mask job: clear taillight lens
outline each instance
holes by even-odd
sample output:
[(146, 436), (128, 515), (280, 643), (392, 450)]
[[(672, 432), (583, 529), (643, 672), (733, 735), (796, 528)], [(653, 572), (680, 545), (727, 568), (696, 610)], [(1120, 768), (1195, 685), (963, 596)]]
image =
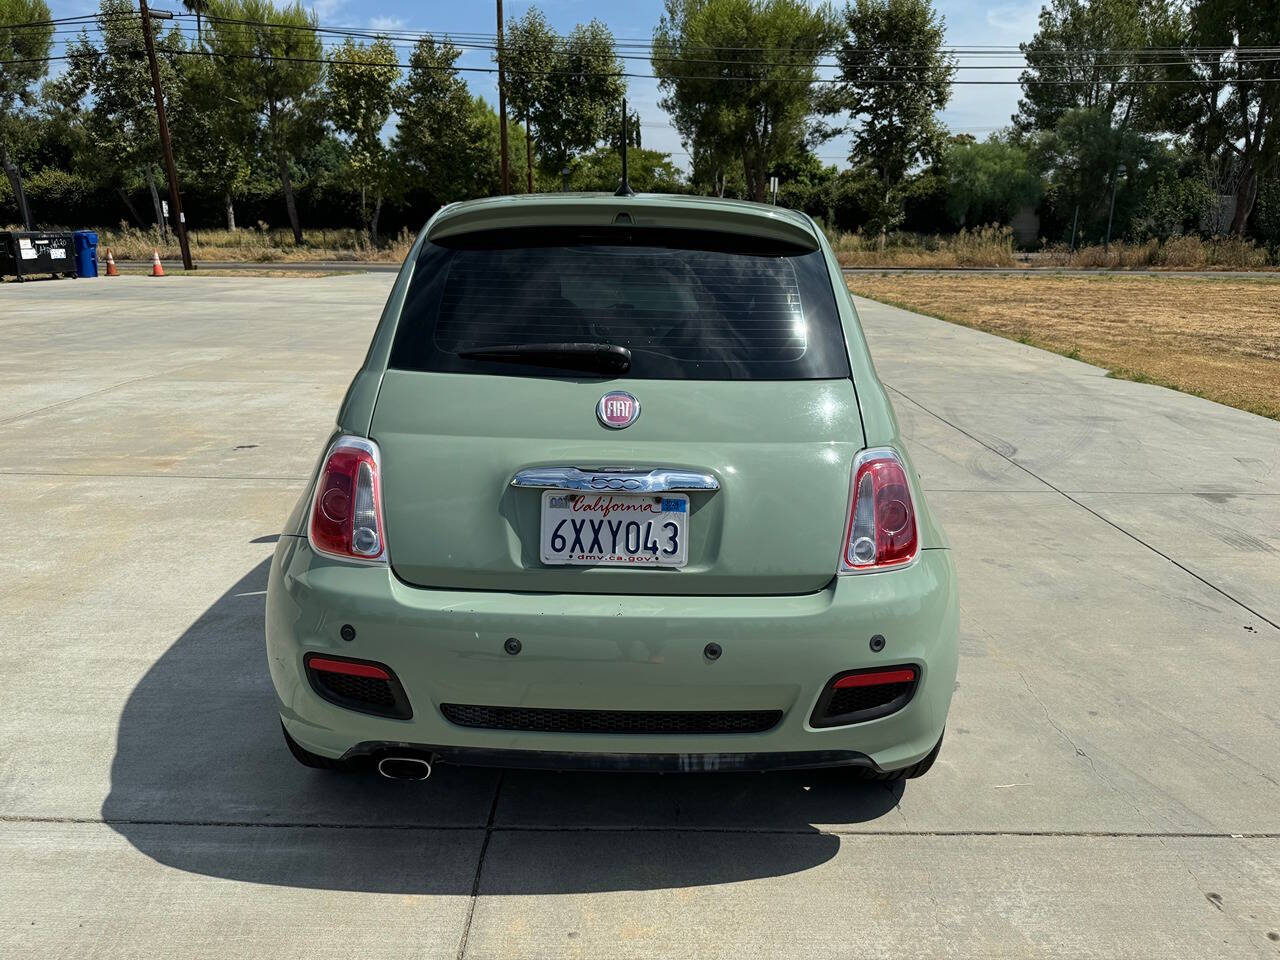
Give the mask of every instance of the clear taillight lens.
[(912, 498), (903, 463), (891, 448), (866, 450), (855, 459), (850, 514), (847, 524), (840, 565), (841, 573), (867, 572), (905, 564), (916, 556), (918, 549), (918, 535)]
[(338, 439), (329, 449), (318, 479), (310, 516), (309, 536), (312, 547), (319, 553), (342, 558), (386, 562), (385, 529), (382, 516), (380, 481), (380, 455), (376, 445), (363, 438), (345, 436)]

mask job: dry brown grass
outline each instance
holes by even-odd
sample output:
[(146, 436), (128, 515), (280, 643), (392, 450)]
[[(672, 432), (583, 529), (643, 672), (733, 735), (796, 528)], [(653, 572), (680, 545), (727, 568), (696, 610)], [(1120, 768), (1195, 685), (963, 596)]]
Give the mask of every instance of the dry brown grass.
[(1036, 266), (1050, 265), (1074, 268), (1122, 269), (1217, 270), (1262, 270), (1275, 269), (1267, 250), (1257, 245), (1253, 240), (1230, 237), (1217, 237), (1203, 239), (1198, 236), (1181, 236), (1162, 242), (1155, 240), (1139, 243), (1116, 242), (1107, 247), (1096, 245), (1079, 248), (1073, 252), (1063, 245), (1049, 247), (1034, 256)]
[(893, 233), (888, 235), (882, 250), (879, 235), (864, 235), (857, 232), (828, 235), (841, 265), (851, 267), (882, 266), (931, 268), (964, 267), (1001, 267), (1016, 266), (1012, 234), (1008, 228), (985, 227), (946, 236)]
[[(293, 244), (291, 232), (285, 230), (244, 229), (235, 231), (219, 230), (197, 230), (188, 234), (193, 260), (261, 263), (313, 261), (376, 262), (402, 262), (414, 240), (414, 235), (404, 231), (382, 247), (371, 247), (362, 233), (356, 230), (324, 230), (304, 231), (305, 246), (298, 247)], [(157, 232), (122, 226), (118, 229), (99, 231), (99, 256), (103, 261), (109, 248), (117, 261), (149, 261), (153, 250), (158, 250), (163, 258), (179, 258), (180, 252), (176, 237), (171, 235), (167, 244), (161, 242)]]
[(849, 288), (857, 294), (1031, 344), (1110, 369), (1115, 376), (1163, 385), (1280, 420), (1280, 280), (1237, 278), (1187, 278), (1152, 276), (962, 275), (897, 275), (849, 276)]
[(1227, 237), (1203, 239), (1198, 236), (1175, 237), (1163, 242), (1155, 240), (1137, 243), (1118, 241), (1109, 245), (1084, 246), (1072, 251), (1065, 245), (1052, 245), (1030, 254), (1016, 252), (1010, 229), (993, 226), (949, 235), (888, 234), (884, 248), (880, 248), (879, 237), (853, 233), (828, 234), (841, 264), (848, 267), (949, 268), (966, 267), (1054, 267), (1109, 270), (1144, 269), (1188, 271), (1195, 270), (1276, 270), (1280, 265), (1266, 250), (1253, 241)]

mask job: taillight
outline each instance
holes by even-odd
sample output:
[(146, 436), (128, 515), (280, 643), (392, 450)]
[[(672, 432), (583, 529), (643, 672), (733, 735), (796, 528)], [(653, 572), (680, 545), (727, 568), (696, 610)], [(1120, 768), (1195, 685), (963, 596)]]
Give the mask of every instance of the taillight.
[(363, 438), (342, 436), (330, 447), (318, 479), (310, 516), (309, 536), (312, 547), (319, 553), (346, 559), (386, 562), (385, 528), (382, 515), (380, 480), (380, 455), (376, 444)]
[(904, 466), (898, 455), (888, 447), (863, 451), (855, 460), (850, 510), (842, 551), (840, 569), (842, 573), (868, 572), (902, 565), (914, 559), (918, 550), (918, 535), (913, 504)]

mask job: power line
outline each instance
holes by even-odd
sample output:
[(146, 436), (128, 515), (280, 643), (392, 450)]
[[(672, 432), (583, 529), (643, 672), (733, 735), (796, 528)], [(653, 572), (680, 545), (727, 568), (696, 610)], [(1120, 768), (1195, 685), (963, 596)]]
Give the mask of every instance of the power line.
[[(209, 16), (207, 22), (310, 32), (343, 37), (387, 41), (394, 46), (429, 38), (452, 44), (460, 49), (497, 51), (496, 35), (473, 33), (440, 33), (399, 30), (381, 31), (313, 25), (277, 23)], [(1033, 57), (1056, 57), (1149, 54), (1156, 55), (1191, 55), (1195, 52), (1217, 54), (1250, 52), (1280, 54), (1280, 47), (1182, 48), (1152, 47), (1148, 48), (1070, 49), (1059, 51), (1034, 51)], [(654, 57), (651, 42), (644, 44), (650, 52), (641, 54), (615, 53), (617, 59), (691, 63), (710, 65), (751, 66), (755, 64), (738, 60), (683, 56)], [(945, 56), (968, 57), (1013, 56), (1026, 60), (1026, 53), (1019, 48), (954, 48), (939, 48)], [(840, 63), (803, 60), (774, 62), (765, 65), (772, 67), (840, 69)], [(896, 53), (936, 52), (929, 48), (878, 48), (850, 48), (849, 52), (855, 54), (862, 52), (879, 57), (888, 52)], [(743, 48), (694, 45), (693, 50), (748, 52), (779, 52), (793, 55), (795, 50), (776, 48)], [(1091, 66), (1110, 68), (1135, 68), (1145, 66), (1183, 66), (1185, 59), (1168, 62), (1106, 63)], [(954, 70), (1025, 69), (1029, 64), (957, 64)], [(887, 69), (936, 69), (936, 64), (878, 64)], [(838, 52), (841, 48), (828, 47), (815, 50), (815, 56)], [(566, 39), (561, 35), (552, 34), (554, 39)], [(1252, 59), (1247, 62), (1273, 62)], [(615, 51), (621, 45), (615, 40)]]
[[(1092, 63), (1092, 69), (1125, 69), (1159, 66), (1183, 66), (1193, 57), (1234, 55), (1233, 63), (1271, 63), (1280, 57), (1240, 56), (1251, 54), (1280, 54), (1280, 46), (1258, 47), (1208, 47), (1078, 48), (1032, 51), (1031, 59), (1062, 58), (1077, 56), (1143, 55), (1176, 55), (1184, 59), (1165, 62), (1145, 60), (1131, 63)], [(496, 36), (488, 34), (393, 30), (381, 31), (313, 24), (293, 24), (211, 16), (205, 16), (205, 22), (375, 40), (400, 41), (394, 47), (430, 38), (468, 50), (496, 51)], [(1026, 51), (1019, 47), (946, 47), (938, 50), (948, 57), (1018, 57), (1024, 64), (979, 64), (951, 63), (951, 68), (957, 70), (1012, 70), (1035, 69), (1039, 63), (1029, 63)], [(132, 13), (90, 15), (0, 25), (0, 29), (20, 29), (56, 25), (81, 24), (83, 29), (101, 32), (100, 20), (139, 20), (139, 15)], [(748, 61), (686, 56), (654, 58), (649, 41), (633, 41), (633, 45), (642, 43), (650, 52), (642, 54), (615, 54), (619, 59), (738, 66), (756, 66)], [(768, 63), (761, 66), (825, 69), (840, 69), (841, 63), (805, 60)], [(777, 48), (720, 46), (695, 44), (691, 50), (795, 53)], [(864, 52), (879, 57), (886, 53), (935, 52), (926, 48), (852, 48), (848, 53)], [(937, 64), (888, 63), (877, 61), (868, 65), (887, 70), (935, 69)], [(174, 19), (195, 20), (195, 14), (176, 14)], [(824, 48), (815, 54), (836, 52), (838, 48)], [(615, 41), (615, 48), (624, 42)]]
[[(222, 23), (262, 28), (309, 32), (366, 39), (395, 39), (409, 41), (430, 38), (473, 49), (496, 50), (496, 35), (476, 32), (389, 30), (384, 31), (317, 24), (294, 24), (202, 15), (204, 23)], [(1236, 46), (1164, 47), (1075, 48), (1030, 50), (1031, 58), (1124, 55), (1171, 55), (1194, 57), (1251, 54), (1280, 54), (1280, 46)], [(848, 48), (847, 52), (873, 55), (934, 52), (960, 58), (1028, 57), (1027, 44), (1015, 46), (954, 46), (937, 48), (902, 47)], [(90, 14), (44, 20), (0, 24), (0, 30), (15, 30), (78, 24), (90, 28), (104, 20), (140, 20), (139, 14), (132, 12)], [(748, 53), (794, 53), (792, 49), (732, 45), (682, 44), (682, 49), (693, 51)], [(615, 48), (652, 50), (652, 39), (615, 39)], [(744, 61), (683, 56), (675, 58), (683, 62), (739, 64)], [(1169, 64), (1159, 64), (1146, 61), (1134, 64), (1104, 64), (1100, 66), (1136, 66), (1183, 65), (1183, 60)], [(845, 48), (837, 46), (818, 49), (817, 55), (842, 52)], [(176, 13), (174, 20), (196, 21), (196, 14)], [(618, 55), (625, 59), (653, 59), (650, 55)], [(978, 65), (957, 64), (957, 69), (978, 69)], [(554, 39), (567, 39), (563, 34), (552, 34)], [(998, 69), (1007, 68), (1000, 65), (984, 65)], [(819, 67), (839, 65), (819, 63)], [(1006, 69), (1021, 69), (1016, 64)]]
[(101, 13), (83, 16), (35, 21), (27, 21), (5, 24), (0, 24), (0, 31), (35, 29), (40, 29), (51, 26), (56, 27), (68, 25), (81, 24), (87, 27), (97, 23), (102, 20), (127, 20), (140, 21), (141, 17), (136, 13)]
[[(404, 49), (407, 43), (429, 38), (456, 45), (454, 36), (489, 40), (489, 34), (436, 34), (404, 31), (378, 32), (309, 24), (288, 24), (210, 16), (205, 18), (210, 24), (222, 24), (387, 41), (394, 49)], [(1157, 85), (1217, 85), (1236, 82), (1236, 78), (1157, 78), (1138, 80), (1105, 76), (1088, 79), (1064, 79), (1024, 76), (1014, 80), (950, 80), (953, 85), (1007, 86), (1072, 86), (1096, 83), (1139, 83)], [(198, 56), (370, 67), (377, 64), (333, 59), (332, 54), (342, 46), (320, 46), (331, 55), (323, 58), (291, 57), (192, 49), (164, 49), (170, 55)], [(767, 68), (789, 67), (813, 70), (841, 70), (841, 63), (786, 62), (757, 64), (740, 61), (671, 57), (657, 57), (619, 54), (618, 59)], [(139, 14), (123, 13), (84, 16), (0, 25), (0, 30), (81, 23), (83, 33), (104, 31), (104, 19), (140, 21)], [(1223, 48), (1150, 48), (1052, 50), (1051, 56), (1131, 54), (1178, 54), (1185, 57), (1211, 53), (1221, 57)], [(1262, 57), (1266, 53), (1280, 53), (1280, 47), (1228, 48), (1236, 56), (1231, 65), (1276, 63), (1280, 57)], [(1001, 70), (1035, 71), (1059, 65), (1022, 64), (976, 64), (954, 63), (945, 66), (954, 71)], [(1181, 59), (1172, 61), (1144, 61), (1132, 63), (1092, 63), (1093, 70), (1112, 70), (1188, 66), (1190, 61)], [(989, 56), (993, 54), (1026, 57), (1025, 51), (1004, 47), (964, 48), (944, 48), (948, 55)], [(938, 68), (940, 64), (893, 64), (880, 62), (861, 65), (878, 72), (891, 73)], [(752, 82), (766, 78), (758, 75), (734, 76), (721, 73), (705, 76), (686, 76), (679, 79), (707, 82)], [(834, 84), (845, 82), (841, 76), (777, 78), (785, 83)], [(68, 54), (3, 61), (2, 66), (69, 60)], [(484, 74), (495, 74), (498, 68), (454, 65), (432, 69)], [(910, 77), (883, 76), (873, 80), (862, 78), (862, 82), (880, 85), (898, 85), (916, 82)], [(518, 71), (519, 76), (579, 76), (592, 71), (548, 71)], [(608, 70), (607, 75), (631, 79), (662, 80), (653, 73)], [(695, 49), (767, 52), (770, 48), (716, 47), (696, 45)], [(468, 42), (468, 49), (496, 51), (496, 43)], [(1250, 77), (1246, 82), (1269, 83), (1278, 78)], [(176, 19), (195, 19), (193, 14), (176, 14)], [(902, 53), (921, 48), (886, 48)], [(409, 65), (396, 61), (397, 68), (408, 69)], [(1241, 59), (1239, 53), (1260, 54)], [(403, 42), (391, 44), (392, 37)], [(884, 49), (867, 52), (883, 54)]]
[[(1280, 82), (1280, 77), (1212, 78), (1122, 80), (1099, 78), (1094, 80), (1046, 79), (1036, 77), (1011, 80), (949, 80), (951, 86), (1079, 86), (1097, 83), (1130, 83), (1135, 85), (1180, 86), (1224, 85), (1239, 82), (1262, 84)], [(212, 59), (255, 60), (266, 63), (274, 62), (347, 66), (370, 68), (393, 65), (401, 69), (413, 69), (413, 65), (396, 60), (394, 64), (332, 59), (328, 57), (301, 57), (162, 47), (157, 51), (172, 56), (200, 56)], [(627, 79), (662, 80), (653, 74), (622, 71), (550, 70), (546, 71), (520, 71), (525, 76), (581, 76), (592, 73)], [(474, 73), (491, 75), (497, 73), (497, 67), (454, 66), (418, 67), (436, 72)], [(760, 76), (686, 76), (679, 79), (709, 82), (756, 82), (767, 78)], [(0, 61), (0, 66), (53, 62), (74, 59), (73, 55), (64, 54)], [(845, 83), (841, 77), (815, 78), (780, 78), (780, 81), (809, 85)], [(917, 80), (909, 78), (880, 78), (861, 81), (871, 85), (888, 86), (914, 84)]]

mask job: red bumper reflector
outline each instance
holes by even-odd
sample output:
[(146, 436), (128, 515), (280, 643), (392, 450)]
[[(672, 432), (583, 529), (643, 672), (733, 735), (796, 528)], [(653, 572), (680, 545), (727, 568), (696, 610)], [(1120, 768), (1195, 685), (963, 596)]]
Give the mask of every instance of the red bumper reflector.
[(854, 674), (840, 678), (832, 685), (836, 689), (873, 686), (912, 682), (916, 677), (916, 670), (912, 668), (901, 668), (891, 670)]
[(307, 662), (308, 669), (325, 672), (343, 674), (352, 676), (386, 680), (390, 680), (390, 675), (387, 671), (380, 667), (368, 664), (320, 657), (312, 657)]

